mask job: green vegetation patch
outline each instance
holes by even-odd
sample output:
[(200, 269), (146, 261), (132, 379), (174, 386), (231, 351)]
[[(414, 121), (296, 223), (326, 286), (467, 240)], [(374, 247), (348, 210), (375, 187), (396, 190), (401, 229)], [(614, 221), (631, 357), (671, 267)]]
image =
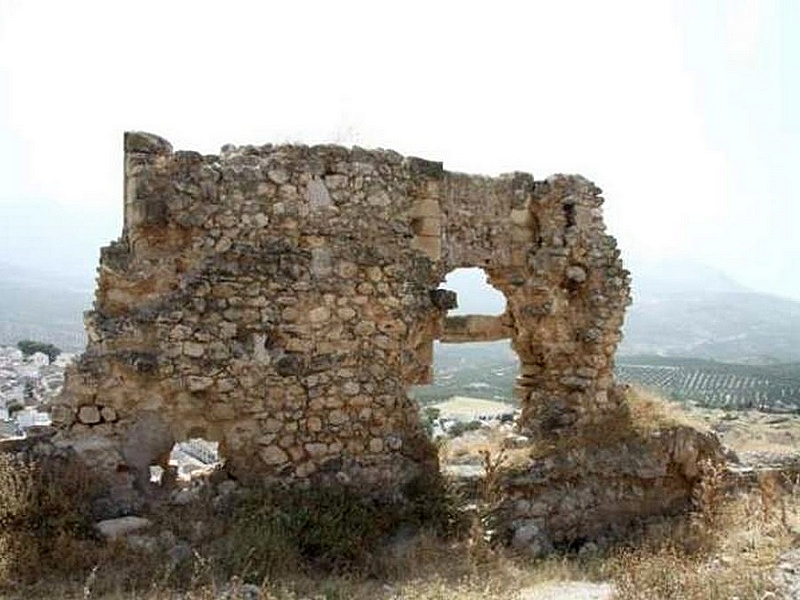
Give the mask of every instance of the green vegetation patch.
[(214, 543), (210, 553), (226, 575), (237, 574), (257, 583), (267, 578), (298, 570), (337, 572), (358, 572), (379, 575), (380, 563), (374, 559), (391, 538), (403, 530), (415, 531), (426, 530), (445, 537), (456, 534), (463, 526), (455, 499), (451, 496), (439, 474), (414, 480), (408, 484), (402, 497), (390, 497), (366, 494), (363, 489), (344, 485), (328, 485), (316, 487), (267, 487), (247, 490), (237, 498), (230, 510), (225, 534)]
[(46, 355), (51, 363), (61, 354), (61, 349), (52, 344), (31, 340), (22, 340), (17, 343), (17, 348), (22, 352), (25, 357), (29, 357), (36, 353), (41, 353)]

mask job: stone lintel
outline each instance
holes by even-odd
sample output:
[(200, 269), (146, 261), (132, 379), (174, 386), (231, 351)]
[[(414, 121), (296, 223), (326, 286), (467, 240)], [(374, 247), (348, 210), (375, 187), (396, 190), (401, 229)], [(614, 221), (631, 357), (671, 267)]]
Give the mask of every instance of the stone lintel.
[(494, 341), (512, 338), (512, 330), (504, 316), (476, 315), (467, 315), (465, 316), (452, 316), (445, 319), (440, 341), (444, 343), (460, 343)]

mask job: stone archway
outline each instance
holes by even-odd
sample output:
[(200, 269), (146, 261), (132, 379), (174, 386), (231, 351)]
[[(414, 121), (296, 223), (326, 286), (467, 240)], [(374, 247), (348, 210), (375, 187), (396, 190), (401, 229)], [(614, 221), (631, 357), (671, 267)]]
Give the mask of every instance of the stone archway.
[[(435, 278), (456, 268), (482, 267), (492, 286), (504, 293), (508, 304), (505, 315), (494, 319), (470, 318), (449, 322), (451, 335), (469, 336), (471, 327), (475, 336), (509, 336), (522, 364), (516, 392), (522, 404), (521, 429), (538, 436), (561, 435), (569, 430), (601, 426), (606, 417), (614, 417), (619, 409), (618, 401), (607, 393), (613, 384), (613, 355), (617, 345), (629, 291), (628, 273), (622, 268), (614, 240), (605, 234), (602, 219), (600, 189), (581, 177), (556, 176), (539, 183), (529, 175), (517, 173), (494, 179), (441, 172), (441, 177), (427, 183), (412, 212), (417, 220), (415, 244), (433, 261)], [(448, 323), (441, 312), (430, 336), (447, 335)], [(463, 331), (453, 331), (457, 323)]]

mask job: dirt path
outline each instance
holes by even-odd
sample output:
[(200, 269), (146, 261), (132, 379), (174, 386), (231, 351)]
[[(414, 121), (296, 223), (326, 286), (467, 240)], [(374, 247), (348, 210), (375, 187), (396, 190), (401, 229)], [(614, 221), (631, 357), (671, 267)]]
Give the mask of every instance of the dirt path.
[(517, 600), (610, 600), (614, 591), (612, 585), (607, 583), (595, 583), (579, 581), (572, 582), (555, 582), (521, 590)]
[(790, 599), (800, 598), (800, 548), (796, 548), (783, 553), (775, 570), (774, 579), (785, 598)]

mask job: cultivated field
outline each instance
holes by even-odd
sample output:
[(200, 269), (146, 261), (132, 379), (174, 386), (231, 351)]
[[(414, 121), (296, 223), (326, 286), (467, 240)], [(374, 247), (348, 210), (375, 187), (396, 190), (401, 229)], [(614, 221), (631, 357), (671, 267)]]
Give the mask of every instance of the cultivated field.
[(728, 409), (755, 409), (772, 412), (793, 412), (800, 409), (800, 365), (795, 364), (768, 366), (740, 365), (701, 360), (643, 356), (639, 357), (623, 357), (618, 360), (616, 373), (619, 380), (657, 391), (670, 399), (695, 402), (703, 406)]
[[(651, 356), (622, 356), (617, 358), (616, 375), (619, 381), (636, 385), (655, 392), (668, 399), (693, 403), (706, 407), (730, 410), (745, 410), (754, 409), (770, 412), (794, 412), (800, 410), (800, 364), (754, 365), (724, 363), (700, 359)], [(459, 396), (514, 403), (512, 391), (519, 367), (518, 360), (509, 343), (504, 341), (478, 344), (437, 344), (435, 356), (433, 385), (415, 387), (412, 394), (423, 405), (429, 405)]]

